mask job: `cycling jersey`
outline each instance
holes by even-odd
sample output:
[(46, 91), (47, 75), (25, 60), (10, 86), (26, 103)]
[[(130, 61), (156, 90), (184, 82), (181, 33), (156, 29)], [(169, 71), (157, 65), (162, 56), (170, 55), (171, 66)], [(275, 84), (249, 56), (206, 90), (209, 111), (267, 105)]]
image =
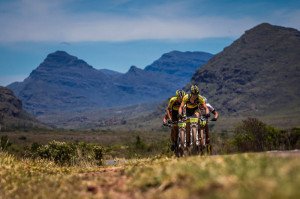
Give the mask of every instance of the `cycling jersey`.
[(169, 110), (173, 110), (178, 111), (179, 108), (181, 103), (177, 98), (176, 96), (174, 97), (172, 97), (169, 102), (168, 107)]
[(214, 107), (207, 102), (207, 98), (203, 96), (202, 96), (206, 103), (206, 105), (210, 112), (211, 112), (215, 111)]
[(206, 105), (210, 112), (211, 112), (215, 111), (214, 107), (208, 103), (206, 103)]
[(205, 102), (204, 98), (200, 95), (198, 95), (198, 97), (194, 100), (193, 104), (190, 100), (191, 96), (191, 94), (188, 94), (184, 96), (183, 101), (186, 105), (188, 109), (193, 109), (199, 106), (199, 105), (203, 105)]

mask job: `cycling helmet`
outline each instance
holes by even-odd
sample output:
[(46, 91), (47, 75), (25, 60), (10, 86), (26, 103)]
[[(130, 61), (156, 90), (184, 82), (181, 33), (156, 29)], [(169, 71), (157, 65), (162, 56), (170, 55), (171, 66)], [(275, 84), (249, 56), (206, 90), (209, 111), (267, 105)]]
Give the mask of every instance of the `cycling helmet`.
[(198, 95), (199, 93), (199, 87), (198, 89), (197, 85), (192, 85), (190, 91), (191, 89), (191, 94)]
[(182, 90), (177, 90), (176, 93), (176, 97), (183, 98), (184, 97), (186, 93)]

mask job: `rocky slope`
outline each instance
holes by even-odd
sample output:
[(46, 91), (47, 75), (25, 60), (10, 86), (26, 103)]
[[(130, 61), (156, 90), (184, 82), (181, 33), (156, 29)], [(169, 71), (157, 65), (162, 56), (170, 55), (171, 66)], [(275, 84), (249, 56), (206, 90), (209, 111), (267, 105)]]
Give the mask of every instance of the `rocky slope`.
[(38, 121), (31, 116), (22, 109), (22, 102), (16, 97), (12, 91), (4, 87), (0, 87), (0, 129), (4, 130), (8, 128), (11, 129), (13, 125), (13, 128), (20, 128), (37, 125), (41, 126)]
[(224, 114), (235, 116), (242, 116), (249, 115), (254, 116), (283, 115), (300, 116), (300, 43), (300, 32), (295, 29), (281, 27), (263, 23), (247, 31), (231, 45), (227, 47), (220, 53), (215, 56), (206, 64), (202, 67), (193, 75), (191, 83), (199, 85), (202, 93), (206, 96), (213, 105)]

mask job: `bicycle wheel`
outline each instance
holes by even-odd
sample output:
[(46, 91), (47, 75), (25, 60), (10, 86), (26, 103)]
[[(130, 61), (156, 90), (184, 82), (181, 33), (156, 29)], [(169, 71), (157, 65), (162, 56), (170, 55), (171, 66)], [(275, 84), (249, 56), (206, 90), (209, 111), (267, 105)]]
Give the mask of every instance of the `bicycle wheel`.
[(204, 134), (204, 130), (202, 127), (199, 131), (201, 132), (199, 132), (200, 142), (200, 148), (199, 146), (200, 150), (200, 154), (203, 155), (204, 155), (205, 149), (205, 141)]
[(198, 153), (197, 141), (198, 139), (198, 128), (197, 126), (193, 126), (191, 129), (191, 143), (192, 143), (191, 147), (191, 151), (193, 155), (199, 154)]

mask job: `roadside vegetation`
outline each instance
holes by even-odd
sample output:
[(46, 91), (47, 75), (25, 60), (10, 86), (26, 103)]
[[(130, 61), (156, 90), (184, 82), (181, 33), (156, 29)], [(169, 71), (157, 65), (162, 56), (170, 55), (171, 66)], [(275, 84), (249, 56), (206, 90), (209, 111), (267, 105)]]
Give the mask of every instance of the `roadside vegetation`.
[(102, 198), (118, 198), (125, 196), (129, 198), (178, 198), (196, 198), (201, 197), (210, 198), (300, 198), (300, 193), (298, 187), (300, 183), (300, 155), (272, 155), (272, 153), (252, 153), (274, 150), (288, 150), (300, 148), (300, 129), (296, 128), (284, 130), (269, 126), (254, 118), (248, 118), (235, 127), (232, 133), (219, 133), (211, 132), (214, 156), (196, 156), (177, 159), (173, 155), (169, 148), (169, 132), (111, 132), (107, 130), (76, 131), (72, 130), (41, 130), (0, 132), (0, 198)]

